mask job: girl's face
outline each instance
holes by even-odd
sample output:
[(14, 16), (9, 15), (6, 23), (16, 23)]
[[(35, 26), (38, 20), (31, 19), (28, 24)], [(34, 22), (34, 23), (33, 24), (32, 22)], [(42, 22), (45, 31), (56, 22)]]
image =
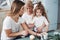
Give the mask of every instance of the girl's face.
[(27, 11), (28, 13), (32, 13), (33, 12), (33, 8), (29, 7), (27, 7)]
[(42, 14), (41, 10), (39, 9), (37, 9), (36, 12), (36, 16), (41, 16)]

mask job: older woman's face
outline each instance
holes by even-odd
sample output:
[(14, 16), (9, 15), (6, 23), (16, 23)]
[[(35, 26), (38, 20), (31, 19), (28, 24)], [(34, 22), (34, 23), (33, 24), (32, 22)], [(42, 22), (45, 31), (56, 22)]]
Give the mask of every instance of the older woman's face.
[(20, 10), (19, 15), (23, 15), (24, 11), (24, 6), (22, 6)]

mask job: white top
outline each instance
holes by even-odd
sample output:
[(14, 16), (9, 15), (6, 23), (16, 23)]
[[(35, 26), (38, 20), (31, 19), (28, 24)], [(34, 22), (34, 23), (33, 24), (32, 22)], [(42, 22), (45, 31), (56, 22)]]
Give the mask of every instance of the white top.
[(10, 40), (16, 37), (10, 37), (12, 38), (7, 37), (5, 30), (10, 29), (13, 31), (11, 32), (18, 32), (20, 28), (20, 24), (24, 22), (22, 18), (19, 17), (19, 19), (17, 23), (9, 16), (7, 16), (4, 21), (3, 23), (3, 27), (1, 35), (1, 40)]
[[(40, 17), (35, 16), (33, 20), (34, 22), (35, 28), (41, 27), (39, 26), (43, 25), (44, 22), (47, 26), (49, 24), (47, 20), (44, 16), (40, 16)], [(36, 30), (37, 29), (35, 29), (35, 30)]]
[(30, 24), (34, 22), (32, 22), (33, 20), (32, 21), (33, 14), (30, 15), (26, 12), (25, 12), (22, 17), (25, 21), (28, 26)]
[(28, 25), (29, 24), (33, 22), (32, 21), (33, 14), (30, 15), (26, 12), (25, 12), (22, 17), (25, 21)]

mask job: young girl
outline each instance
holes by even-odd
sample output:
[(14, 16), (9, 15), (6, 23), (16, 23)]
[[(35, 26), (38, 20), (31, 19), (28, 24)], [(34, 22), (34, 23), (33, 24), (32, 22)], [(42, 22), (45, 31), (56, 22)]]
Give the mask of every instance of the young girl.
[(31, 1), (28, 1), (25, 5), (25, 11), (22, 17), (25, 21), (28, 26), (30, 27), (28, 28), (32, 28), (29, 26), (32, 20), (33, 14), (33, 5)]
[[(47, 34), (48, 30), (49, 22), (47, 18), (45, 10), (42, 4), (40, 3), (42, 2), (38, 3), (34, 11), (34, 19), (33, 17), (34, 25), (35, 25), (34, 30), (36, 33), (40, 33), (41, 39), (42, 40), (42, 37), (44, 37), (44, 39), (47, 39)], [(32, 37), (33, 37), (33, 35), (29, 36)], [(45, 24), (45, 26), (42, 25)], [(33, 39), (34, 38), (30, 39), (33, 40)]]

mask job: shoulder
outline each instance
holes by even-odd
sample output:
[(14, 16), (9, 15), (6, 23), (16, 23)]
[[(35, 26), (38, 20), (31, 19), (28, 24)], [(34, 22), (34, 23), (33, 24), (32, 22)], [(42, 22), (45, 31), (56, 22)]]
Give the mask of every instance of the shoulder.
[(11, 29), (12, 20), (11, 19), (8, 15), (4, 20), (3, 25), (4, 29)]
[(23, 16), (27, 15), (27, 12), (23, 13), (22, 17)]
[(23, 12), (22, 18), (25, 18), (27, 14), (27, 12), (25, 12), (24, 14)]
[(19, 17), (19, 23), (24, 23), (24, 19), (21, 17)]
[(4, 18), (4, 23), (11, 22), (11, 20), (10, 16), (6, 16), (5, 20)]
[(34, 15), (33, 20), (36, 20), (38, 18), (35, 16)]
[(46, 19), (46, 17), (45, 16), (41, 16), (42, 19)]
[(21, 17), (19, 17), (19, 20), (25, 20)]

